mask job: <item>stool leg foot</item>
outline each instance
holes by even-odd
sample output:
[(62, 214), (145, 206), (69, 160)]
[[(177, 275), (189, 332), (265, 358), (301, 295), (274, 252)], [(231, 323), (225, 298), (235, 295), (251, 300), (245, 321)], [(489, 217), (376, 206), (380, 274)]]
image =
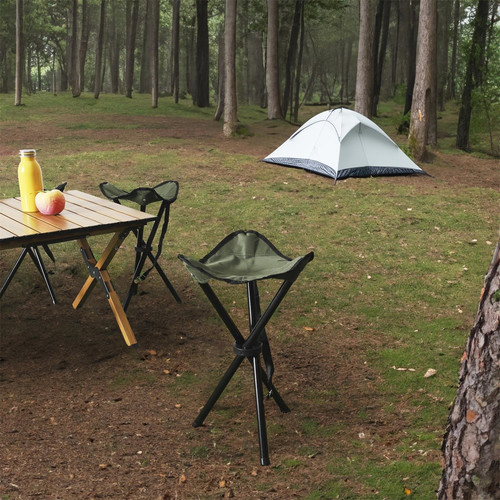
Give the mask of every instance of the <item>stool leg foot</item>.
[(268, 446), (267, 433), (263, 396), (261, 373), (261, 368), (259, 356), (258, 355), (251, 358), (252, 362), (254, 378), (254, 385), (257, 417), (260, 453), (260, 461), (261, 465), (265, 466), (270, 464)]

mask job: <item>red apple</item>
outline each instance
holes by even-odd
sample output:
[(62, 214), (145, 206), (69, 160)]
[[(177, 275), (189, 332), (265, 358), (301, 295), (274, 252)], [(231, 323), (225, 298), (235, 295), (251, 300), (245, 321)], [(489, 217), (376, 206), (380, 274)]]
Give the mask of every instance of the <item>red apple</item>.
[(60, 213), (64, 209), (65, 205), (65, 198), (63, 192), (57, 189), (55, 189), (48, 191), (42, 191), (38, 193), (35, 198), (35, 204), (39, 212), (45, 215), (55, 215)]

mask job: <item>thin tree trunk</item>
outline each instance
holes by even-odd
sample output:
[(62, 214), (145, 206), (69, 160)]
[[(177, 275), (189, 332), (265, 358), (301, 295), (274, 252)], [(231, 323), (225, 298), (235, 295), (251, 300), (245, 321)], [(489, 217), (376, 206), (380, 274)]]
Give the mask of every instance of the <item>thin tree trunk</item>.
[(441, 500), (500, 500), (500, 321), (500, 241), (499, 239), (485, 281), (474, 325), (470, 333), (462, 360), (457, 394), (450, 414), (447, 428), (443, 443), (444, 465), (437, 498)]
[(483, 75), (485, 56), (485, 50), (488, 22), (489, 4), (489, 0), (478, 0), (476, 14), (474, 24), (474, 30), (471, 47), (468, 59), (465, 82), (463, 90), (457, 130), (457, 138), (456, 142), (457, 148), (464, 150), (469, 150), (469, 140), (470, 124), (472, 112), (472, 91), (476, 88), (481, 86), (483, 79)]
[(125, 94), (127, 98), (132, 98), (134, 75), (135, 53), (136, 38), (137, 30), (138, 16), (139, 0), (132, 0), (132, 8), (128, 5), (127, 13), (131, 12), (127, 17), (126, 52), (125, 84)]
[(98, 100), (101, 89), (101, 81), (103, 72), (102, 69), (102, 59), (104, 40), (105, 13), (106, 9), (106, 0), (101, 0), (99, 32), (98, 37), (96, 52), (95, 70), (94, 87), (94, 98)]
[(449, 29), (451, 21), (451, 10), (452, 6), (451, 2), (447, 1), (445, 2), (438, 2), (438, 41), (437, 46), (438, 54), (438, 64), (437, 68), (438, 72), (437, 97), (439, 111), (445, 111), (445, 93), (448, 74), (448, 63), (449, 41)]
[(304, 20), (304, 1), (301, 5), (300, 18), (300, 31), (299, 46), (295, 78), (295, 94), (294, 101), (293, 118), (296, 123), (298, 120), (298, 114), (300, 102), (300, 84), (304, 42), (305, 23)]
[(224, 99), (224, 119), (223, 132), (224, 136), (229, 137), (236, 133), (238, 120), (237, 115), (236, 69), (236, 22), (237, 0), (226, 0), (225, 23), (225, 75), (224, 82), (225, 86)]
[(413, 93), (409, 137), (409, 145), (416, 161), (423, 161), (427, 155), (427, 143), (434, 144), (434, 135), (437, 128), (436, 97), (436, 36), (437, 0), (420, 0), (420, 6), (417, 51), (416, 73), (419, 77), (415, 82)]
[(73, 97), (79, 97), (81, 93), (80, 86), (79, 62), (78, 37), (78, 0), (73, 0), (72, 15), (72, 25), (71, 48), (71, 57), (70, 76), (71, 88)]
[(207, 0), (196, 0), (197, 18), (197, 28), (196, 51), (196, 86), (194, 98), (195, 104), (199, 107), (209, 107), (209, 44), (208, 21), (208, 7)]
[(171, 51), (172, 55), (172, 76), (171, 81), (172, 91), (175, 103), (179, 103), (179, 44), (180, 22), (180, 0), (172, 0), (172, 47)]
[(151, 0), (146, 0), (145, 5), (144, 25), (143, 34), (143, 42), (141, 54), (141, 63), (140, 82), (139, 93), (146, 93), (151, 92), (151, 50)]
[(16, 0), (16, 62), (15, 85), (15, 106), (22, 106), (22, 93), (23, 71), (24, 48), (23, 31), (23, 0)]
[(297, 48), (297, 44), (300, 28), (300, 16), (302, 0), (295, 0), (295, 8), (294, 15), (290, 37), (286, 62), (285, 86), (284, 90), (282, 110), (285, 119), (289, 108), (292, 109), (292, 97), (293, 77), (296, 60)]
[(225, 61), (224, 38), (224, 34), (221, 28), (219, 32), (218, 53), (218, 87), (217, 108), (214, 118), (215, 122), (220, 120), (224, 111), (224, 91)]
[(152, 31), (151, 36), (151, 85), (152, 105), (153, 109), (158, 107), (159, 86), (159, 59), (158, 61), (159, 49), (158, 43), (159, 31), (160, 0), (151, 0)]
[(405, 104), (403, 114), (406, 115), (411, 109), (412, 105), (413, 91), (415, 82), (416, 62), (417, 34), (418, 16), (414, 4), (411, 0), (405, 0), (400, 5), (404, 10), (406, 17), (406, 21), (408, 33), (407, 39), (407, 67)]
[(81, 91), (83, 91), (85, 86), (85, 64), (88, 44), (89, 34), (90, 34), (88, 16), (88, 5), (87, 0), (82, 0), (82, 13), (81, 32), (79, 52), (79, 86)]
[(376, 48), (376, 52), (374, 55), (374, 62), (375, 66), (374, 71), (374, 85), (372, 107), (372, 115), (377, 116), (378, 105), (379, 101), (382, 83), (383, 66), (386, 54), (387, 45), (389, 30), (389, 25), (391, 9), (391, 0), (380, 0), (382, 7), (380, 15), (380, 43), (373, 44)]
[(355, 106), (355, 110), (365, 116), (370, 118), (372, 109), (373, 75), (373, 46), (374, 22), (372, 12), (372, 4), (371, 0), (360, 0), (359, 40), (358, 49)]
[(456, 99), (456, 80), (457, 64), (458, 42), (459, 37), (460, 15), (460, 0), (455, 0), (454, 5), (454, 19), (453, 38), (451, 59), (447, 85), (447, 99)]
[(268, 106), (268, 119), (272, 120), (282, 118), (282, 112), (280, 104), (279, 79), (279, 63), (278, 40), (278, 25), (279, 21), (278, 12), (278, 0), (267, 0), (268, 14), (267, 44), (266, 67), (266, 79)]

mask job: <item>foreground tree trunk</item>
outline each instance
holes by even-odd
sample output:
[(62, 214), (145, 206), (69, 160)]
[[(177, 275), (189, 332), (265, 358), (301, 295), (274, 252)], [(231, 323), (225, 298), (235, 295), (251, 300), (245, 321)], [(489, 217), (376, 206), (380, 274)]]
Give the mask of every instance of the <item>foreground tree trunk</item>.
[(266, 68), (266, 76), (268, 115), (268, 119), (272, 120), (281, 118), (282, 114), (279, 91), (279, 78), (278, 31), (279, 22), (278, 11), (278, 0), (267, 0), (268, 18), (267, 43)]
[(233, 136), (237, 129), (237, 99), (236, 76), (236, 22), (237, 0), (226, 0), (225, 23), (225, 57), (224, 96), (224, 115), (223, 134), (227, 137)]
[(438, 500), (464, 499), (469, 500), (500, 499), (500, 239), (496, 247), (491, 265), (485, 278), (484, 286), (475, 322), (469, 336), (460, 373), (458, 392), (451, 411), (443, 444), (444, 466), (438, 494)]
[(24, 48), (23, 39), (23, 0), (16, 0), (16, 61), (15, 84), (15, 105), (19, 107), (22, 103), (22, 92)]
[(423, 161), (427, 153), (426, 144), (436, 145), (437, 120), (436, 93), (437, 88), (436, 71), (436, 40), (437, 0), (421, 0), (420, 8), (418, 34), (416, 72), (417, 77), (414, 85), (410, 120), (409, 143), (410, 148), (416, 161)]

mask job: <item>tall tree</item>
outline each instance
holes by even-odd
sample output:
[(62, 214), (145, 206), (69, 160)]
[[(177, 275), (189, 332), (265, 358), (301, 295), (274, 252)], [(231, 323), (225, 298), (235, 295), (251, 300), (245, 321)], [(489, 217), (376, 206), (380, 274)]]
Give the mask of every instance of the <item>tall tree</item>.
[(24, 14), (23, 11), (23, 0), (16, 0), (16, 59), (15, 82), (15, 105), (18, 106), (22, 105), (22, 93), (24, 57), (23, 23)]
[(151, 34), (152, 28), (151, 24), (152, 20), (151, 11), (151, 4), (152, 0), (145, 0), (145, 8), (143, 30), (143, 39), (141, 56), (140, 67), (140, 78), (139, 93), (147, 93), (151, 92), (151, 38)]
[(454, 0), (453, 29), (452, 50), (451, 54), (450, 67), (448, 75), (446, 91), (446, 99), (456, 99), (456, 83), (457, 65), (458, 43), (459, 38), (460, 16), (460, 0)]
[(172, 62), (171, 79), (171, 87), (175, 103), (179, 103), (179, 55), (180, 47), (179, 43), (180, 23), (180, 0), (172, 0), (172, 21), (171, 44), (171, 58)]
[(127, 98), (132, 98), (134, 76), (135, 54), (136, 39), (138, 19), (139, 0), (127, 0), (126, 31), (126, 47), (125, 70), (125, 94)]
[(71, 48), (70, 71), (70, 79), (71, 89), (73, 97), (79, 97), (81, 93), (80, 84), (80, 67), (79, 63), (78, 26), (78, 0), (73, 0), (72, 9), (72, 21)]
[(88, 12), (89, 12), (87, 0), (82, 0), (81, 33), (80, 37), (79, 58), (79, 84), (80, 90), (84, 90), (85, 70), (85, 66), (88, 44), (89, 37), (90, 33), (90, 25), (88, 17)]
[(294, 82), (293, 76), (296, 62), (298, 38), (300, 31), (300, 15), (302, 8), (302, 4), (304, 0), (295, 0), (295, 7), (287, 54), (285, 73), (285, 82), (282, 106), (283, 116), (286, 117), (289, 107), (292, 111), (293, 82)]
[(472, 112), (472, 93), (475, 88), (481, 87), (483, 81), (485, 70), (485, 54), (488, 24), (489, 10), (489, 0), (478, 0), (474, 24), (474, 29), (471, 46), (469, 52), (465, 80), (462, 95), (457, 132), (456, 146), (460, 149), (465, 150), (469, 150), (469, 141), (470, 123)]
[(300, 91), (301, 75), (303, 54), (304, 48), (305, 26), (305, 14), (304, 10), (305, 6), (305, 2), (302, 0), (300, 8), (300, 34), (299, 39), (297, 61), (295, 75), (294, 93), (293, 104), (293, 119), (296, 123), (298, 120), (298, 115), (300, 103)]
[(278, 0), (267, 0), (267, 10), (268, 14), (267, 31), (266, 75), (268, 118), (269, 120), (278, 119), (282, 117), (282, 112), (280, 102), (279, 79), (279, 57), (278, 44), (279, 22), (279, 11)]
[(405, 115), (411, 111), (416, 71), (416, 56), (418, 24), (417, 2), (413, 0), (403, 0), (400, 4), (401, 13), (404, 20), (404, 25), (403, 32), (407, 33), (406, 38), (407, 57), (406, 74), (406, 89), (405, 102), (403, 114)]
[(151, 25), (152, 29), (151, 38), (151, 83), (152, 105), (153, 109), (158, 107), (159, 85), (159, 49), (158, 45), (159, 31), (160, 3), (160, 0), (151, 0), (151, 15), (152, 21)]
[(223, 134), (227, 137), (234, 135), (237, 130), (238, 119), (237, 114), (236, 67), (236, 24), (237, 0), (226, 0), (224, 40), (225, 42), (225, 64), (224, 87), (224, 115)]
[(118, 32), (118, 28), (120, 21), (121, 9), (119, 9), (116, 2), (110, 2), (110, 13), (107, 24), (108, 25), (107, 34), (109, 57), (109, 65), (110, 71), (109, 71), (111, 87), (111, 92), (117, 94), (119, 90), (120, 76), (120, 36)]
[(415, 82), (413, 93), (410, 123), (409, 144), (414, 157), (418, 161), (423, 161), (426, 156), (428, 144), (435, 147), (437, 140), (436, 77), (436, 32), (437, 10), (437, 0), (421, 0), (420, 5), (418, 33), (416, 72), (418, 76)]
[(385, 59), (389, 32), (389, 25), (391, 10), (391, 0), (379, 0), (376, 17), (374, 37), (374, 80), (373, 87), (372, 110), (371, 114), (375, 116), (377, 115), (378, 104), (382, 85), (383, 64)]
[(95, 66), (94, 91), (94, 98), (98, 99), (101, 90), (102, 68), (102, 62), (104, 39), (104, 34), (106, 11), (106, 0), (101, 0), (100, 13), (100, 17), (98, 37), (96, 49)]
[(194, 100), (198, 107), (209, 107), (209, 43), (208, 20), (208, 0), (196, 0), (197, 22), (196, 55), (196, 84)]
[(457, 394), (451, 410), (443, 443), (444, 463), (438, 494), (438, 500), (467, 500), (496, 499), (500, 498), (500, 354), (500, 240), (499, 240), (489, 269), (486, 275), (483, 289), (474, 325), (470, 333), (462, 360)]
[(374, 21), (372, 0), (360, 0), (359, 25), (359, 34), (356, 85), (355, 106), (356, 111), (367, 117), (371, 117), (373, 97), (373, 83), (374, 79), (373, 56)]

